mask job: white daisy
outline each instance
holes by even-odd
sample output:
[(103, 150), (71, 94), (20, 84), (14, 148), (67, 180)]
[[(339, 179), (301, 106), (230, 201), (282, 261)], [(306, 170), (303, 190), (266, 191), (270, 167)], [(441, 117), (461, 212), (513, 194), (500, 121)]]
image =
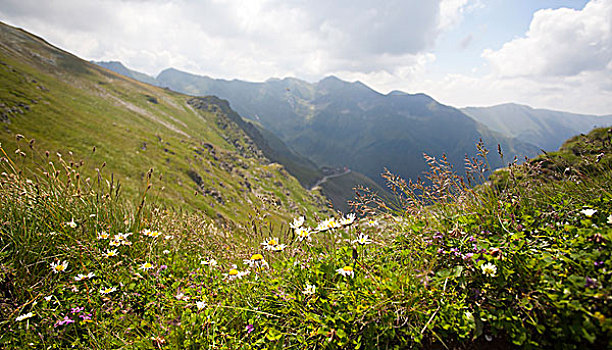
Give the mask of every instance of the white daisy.
[(75, 277), (74, 278), (75, 281), (80, 281), (93, 278), (96, 275), (92, 272), (91, 272), (86, 275), (82, 274), (79, 274)]
[(150, 269), (154, 268), (154, 265), (149, 262), (146, 262), (141, 265), (140, 265), (139, 269), (146, 271), (150, 270)]
[(105, 257), (111, 257), (118, 256), (119, 254), (117, 250), (117, 249), (112, 250), (108, 249), (107, 250), (103, 255)]
[(116, 291), (116, 287), (102, 287), (100, 290), (100, 294), (105, 295), (107, 295)]
[(351, 213), (349, 214), (340, 220), (340, 225), (345, 226), (347, 226), (351, 224), (355, 221), (356, 215), (353, 213)]
[(207, 303), (203, 301), (197, 301), (196, 304), (197, 309), (200, 310), (204, 309), (207, 305)]
[(302, 293), (306, 295), (312, 295), (316, 293), (316, 286), (308, 283), (306, 283), (306, 285)]
[(311, 232), (310, 228), (308, 228), (300, 227), (295, 230), (295, 233), (299, 241), (304, 241), (302, 240), (307, 239), (309, 242), (311, 239)]
[(597, 210), (591, 209), (584, 209), (580, 211), (583, 214), (587, 217), (590, 218), (597, 212)]
[(71, 221), (64, 223), (71, 228), (73, 228), (73, 229), (77, 227), (77, 223), (74, 220), (74, 218), (72, 218)]
[(481, 264), (481, 269), (483, 274), (489, 277), (495, 277), (497, 272), (497, 267), (493, 264), (489, 262), (482, 265)]
[(229, 281), (236, 279), (240, 279), (244, 276), (248, 275), (249, 274), (249, 270), (244, 271), (240, 271), (238, 270), (236, 265), (233, 265), (229, 272), (223, 274), (225, 278)]
[(53, 272), (57, 274), (57, 273), (62, 272), (66, 272), (69, 263), (67, 262), (69, 261), (64, 261), (62, 262), (58, 261), (54, 263), (51, 263), (51, 268)]
[(304, 216), (300, 216), (300, 217), (294, 219), (290, 226), (293, 229), (297, 229), (303, 226), (305, 220)]
[(353, 244), (357, 244), (364, 245), (371, 244), (372, 242), (368, 235), (361, 233), (358, 237), (357, 239), (352, 241)]
[(268, 264), (265, 260), (262, 254), (253, 254), (250, 259), (243, 260), (244, 263), (249, 265), (249, 267), (261, 268), (268, 267)]
[(355, 277), (354, 276), (354, 272), (353, 267), (349, 266), (345, 266), (345, 267), (337, 269), (336, 272), (343, 276)]
[(108, 239), (110, 236), (110, 234), (105, 231), (101, 231), (103, 232), (98, 233), (98, 240)]
[(340, 227), (340, 225), (334, 218), (330, 218), (319, 223), (316, 229), (317, 231), (322, 232), (326, 231), (330, 229), (334, 229)]
[(270, 237), (270, 238), (262, 243), (261, 243), (264, 247), (264, 249), (271, 251), (281, 251), (285, 249), (287, 245), (283, 244), (280, 244), (278, 240), (278, 239)]

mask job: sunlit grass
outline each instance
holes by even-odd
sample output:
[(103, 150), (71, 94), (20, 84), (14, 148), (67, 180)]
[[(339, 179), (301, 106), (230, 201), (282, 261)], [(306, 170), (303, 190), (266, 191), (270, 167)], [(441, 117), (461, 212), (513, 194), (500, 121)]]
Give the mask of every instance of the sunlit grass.
[[(593, 165), (591, 173), (578, 177), (571, 173), (558, 182), (538, 173), (538, 164), (514, 165), (507, 171), (532, 175), (519, 178), (511, 174), (492, 185), (469, 186), (486, 178), (473, 175), (470, 180), (457, 176), (443, 160), (430, 159), (429, 182), (410, 183), (386, 174), (397, 194), (395, 206), (363, 193), (355, 205), (355, 216), (293, 217), (281, 226), (266, 220), (265, 215), (254, 215), (248, 225), (236, 232), (219, 227), (204, 215), (164, 208), (148, 198), (149, 185), (135, 204), (118, 196), (116, 183), (104, 177), (84, 182), (68, 161), (54, 160), (23, 173), (14, 162), (19, 155), (3, 153), (0, 186), (0, 278), (1, 344), (7, 348), (238, 348), (382, 348), (488, 346), (599, 348), (609, 347), (612, 324), (609, 302), (611, 295), (611, 172), (607, 166)], [(468, 174), (486, 174), (486, 162), (470, 161)]]

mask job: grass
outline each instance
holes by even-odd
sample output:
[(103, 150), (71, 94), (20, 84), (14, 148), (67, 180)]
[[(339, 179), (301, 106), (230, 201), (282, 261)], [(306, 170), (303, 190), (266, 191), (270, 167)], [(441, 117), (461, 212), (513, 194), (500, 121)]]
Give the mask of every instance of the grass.
[[(236, 349), (335, 348), (595, 348), (609, 348), (612, 323), (610, 308), (612, 263), (609, 246), (612, 239), (611, 169), (584, 156), (580, 162), (590, 162), (589, 170), (578, 175), (558, 172), (559, 181), (538, 170), (546, 160), (509, 167), (510, 175), (491, 185), (472, 187), (468, 183), (487, 173), (486, 160), (468, 159), (469, 180), (457, 175), (443, 159), (426, 158), (430, 167), (427, 183), (411, 183), (389, 174), (385, 175), (397, 195), (394, 206), (362, 191), (355, 208), (360, 216), (354, 220), (307, 215), (303, 224), (288, 222), (275, 224), (258, 208), (244, 227), (227, 230), (203, 216), (165, 208), (148, 196), (156, 188), (145, 186), (137, 202), (117, 196), (117, 185), (104, 176), (88, 184), (78, 180), (72, 166), (65, 161), (45, 165), (28, 173), (18, 170), (14, 155), (4, 154), (0, 190), (0, 220), (2, 317), (0, 342), (7, 348), (202, 348)], [(311, 228), (310, 239), (299, 240), (299, 231), (288, 226)], [(51, 264), (68, 262), (67, 270), (55, 273)], [(103, 257), (110, 248), (118, 250), (116, 257)], [(90, 273), (96, 276), (76, 282), (75, 277)], [(119, 246), (109, 245), (114, 238)], [(110, 238), (99, 237), (105, 231)]]
[[(253, 142), (224, 108), (223, 101), (211, 99), (210, 110), (193, 108), (194, 98), (134, 81), (79, 59), (45, 43), (40, 38), (1, 24), (0, 35), (3, 44), (0, 48), (0, 112), (3, 116), (0, 141), (7, 152), (22, 152), (26, 156), (15, 159), (16, 164), (24, 171), (50, 161), (57, 161), (56, 152), (68, 163), (84, 163), (77, 170), (83, 180), (97, 178), (97, 168), (120, 182), (121, 190), (126, 199), (137, 201), (146, 184), (145, 175), (153, 168), (150, 181), (156, 185), (148, 197), (155, 197), (161, 205), (201, 211), (222, 226), (242, 226), (253, 213), (253, 206), (263, 210), (278, 224), (297, 214), (292, 208), (301, 208), (308, 212), (325, 211), (322, 195), (305, 190), (284, 168), (275, 166), (254, 147)], [(45, 150), (51, 151), (51, 158), (38, 157)]]

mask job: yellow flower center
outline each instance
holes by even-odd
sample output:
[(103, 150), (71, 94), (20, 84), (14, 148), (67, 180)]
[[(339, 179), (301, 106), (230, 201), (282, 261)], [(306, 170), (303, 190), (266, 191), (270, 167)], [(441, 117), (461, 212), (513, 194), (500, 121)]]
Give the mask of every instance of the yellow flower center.
[(272, 239), (267, 243), (270, 245), (277, 245), (278, 243), (276, 240)]
[(353, 271), (353, 268), (350, 266), (346, 266), (342, 268), (344, 269), (343, 270), (348, 272)]
[(238, 270), (234, 269), (231, 269), (229, 272), (230, 277), (232, 275), (236, 275), (238, 274)]
[(254, 254), (251, 258), (252, 261), (256, 261), (263, 260), (263, 256), (260, 254)]

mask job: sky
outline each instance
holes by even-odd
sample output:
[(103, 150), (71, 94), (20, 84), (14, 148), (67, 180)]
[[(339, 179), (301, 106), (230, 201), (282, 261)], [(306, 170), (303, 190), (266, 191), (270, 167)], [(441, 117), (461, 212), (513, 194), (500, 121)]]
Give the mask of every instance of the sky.
[(349, 81), (359, 80), (382, 93), (399, 90), (411, 93), (426, 93), (442, 103), (458, 107), (492, 105), (513, 102), (543, 108), (589, 114), (612, 114), (612, 0), (286, 0), (0, 0), (0, 21), (22, 28), (42, 37), (52, 44), (88, 60), (120, 61), (129, 68), (155, 76), (162, 70), (171, 67), (192, 73), (218, 78), (264, 81), (270, 78), (293, 77), (315, 82), (331, 74)]

